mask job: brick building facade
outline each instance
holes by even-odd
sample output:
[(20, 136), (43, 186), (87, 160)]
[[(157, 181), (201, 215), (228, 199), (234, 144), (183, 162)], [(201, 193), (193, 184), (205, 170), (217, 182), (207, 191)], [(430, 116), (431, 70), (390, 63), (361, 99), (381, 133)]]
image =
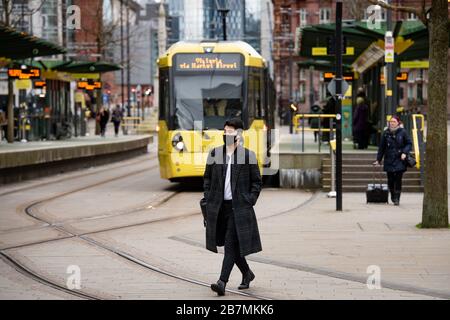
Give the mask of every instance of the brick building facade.
[[(310, 101), (322, 103), (326, 98), (326, 84), (318, 71), (313, 72), (311, 85), (309, 70), (298, 68), (297, 62), (305, 60), (298, 56), (298, 46), (300, 38), (300, 27), (324, 23), (333, 23), (335, 19), (335, 0), (273, 0), (275, 25), (274, 30), (274, 43), (273, 48), (274, 70), (278, 101), (279, 117), (282, 113), (287, 114), (288, 107), (291, 101), (290, 92), (290, 69), (292, 69), (292, 99), (296, 104), (300, 112), (310, 112)], [(427, 97), (428, 69), (411, 69), (406, 71), (410, 72), (408, 82), (399, 84), (399, 105), (407, 107), (415, 107), (422, 111), (426, 110)], [(344, 2), (343, 19), (353, 20), (351, 19), (362, 20), (367, 19), (368, 14), (365, 12), (370, 3), (364, 0), (349, 0)], [(393, 12), (392, 16), (393, 20), (414, 20), (418, 18), (409, 13)], [(423, 2), (419, 0), (394, 0), (390, 3), (397, 5), (418, 6)], [(450, 116), (450, 91), (448, 97), (448, 113)], [(386, 19), (386, 12), (382, 10), (382, 19)], [(450, 88), (450, 75), (447, 80)], [(292, 57), (292, 65), (290, 59), (290, 53)]]

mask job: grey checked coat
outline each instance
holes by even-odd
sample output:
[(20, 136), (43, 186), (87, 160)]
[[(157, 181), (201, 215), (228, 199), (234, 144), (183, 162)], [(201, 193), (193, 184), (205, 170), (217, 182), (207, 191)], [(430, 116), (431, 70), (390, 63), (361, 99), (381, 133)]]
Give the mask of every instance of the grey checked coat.
[[(241, 256), (245, 256), (249, 254), (258, 252), (262, 250), (261, 242), (255, 214), (253, 207), (255, 204), (261, 191), (262, 181), (255, 153), (241, 146), (238, 146), (234, 153), (234, 159), (231, 165), (231, 175), (232, 203)], [(225, 144), (211, 150), (209, 154), (204, 174), (204, 197), (200, 202), (206, 223), (206, 249), (217, 253), (217, 246), (223, 246), (224, 242), (226, 227), (221, 212), (221, 207), (223, 199), (225, 176), (226, 171), (225, 160)]]

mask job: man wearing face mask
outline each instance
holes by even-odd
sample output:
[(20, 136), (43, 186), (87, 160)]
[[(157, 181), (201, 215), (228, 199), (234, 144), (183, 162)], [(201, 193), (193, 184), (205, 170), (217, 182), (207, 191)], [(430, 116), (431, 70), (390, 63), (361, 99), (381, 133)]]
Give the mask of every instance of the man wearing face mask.
[(249, 288), (249, 284), (256, 277), (250, 269), (245, 258), (246, 255), (258, 252), (262, 249), (255, 213), (253, 208), (261, 191), (262, 181), (255, 154), (241, 145), (243, 125), (241, 119), (235, 118), (224, 122), (224, 145), (215, 148), (209, 153), (204, 175), (204, 197), (200, 203), (206, 228), (206, 249), (217, 253), (217, 246), (224, 246), (224, 255), (220, 277), (217, 283), (211, 284), (211, 289), (219, 295), (224, 295), (226, 286), (234, 264), (237, 265), (242, 274), (242, 281), (238, 288), (240, 290)]

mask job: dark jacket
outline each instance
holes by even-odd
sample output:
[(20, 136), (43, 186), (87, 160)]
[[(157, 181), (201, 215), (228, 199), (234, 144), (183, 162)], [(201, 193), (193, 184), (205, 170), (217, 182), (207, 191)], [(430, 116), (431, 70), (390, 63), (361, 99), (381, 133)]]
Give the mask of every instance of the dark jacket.
[(108, 110), (105, 109), (104, 111), (99, 113), (99, 121), (100, 125), (104, 126), (108, 123), (109, 119), (109, 115), (110, 115)]
[(353, 119), (353, 131), (356, 132), (368, 132), (369, 130), (369, 125), (368, 121), (369, 115), (369, 109), (367, 105), (365, 104), (361, 104), (356, 107), (355, 113)]
[[(262, 181), (255, 153), (241, 146), (238, 146), (234, 153), (234, 160), (231, 165), (231, 176), (232, 204), (235, 220), (237, 234), (239, 242), (241, 256), (245, 256), (249, 254), (258, 252), (262, 250), (261, 242), (255, 214), (253, 207), (257, 200), (261, 189)], [(226, 226), (223, 221), (223, 217), (220, 211), (224, 195), (224, 187), (226, 167), (225, 162), (225, 144), (211, 150), (209, 154), (204, 174), (204, 197), (201, 201), (202, 211), (206, 216), (206, 248), (211, 251), (217, 252), (217, 246), (223, 246), (225, 237)]]
[(114, 109), (112, 113), (111, 120), (113, 122), (121, 122), (123, 117), (123, 113), (121, 109), (116, 109), (118, 108)]
[[(308, 119), (308, 121), (311, 129), (312, 128), (319, 128), (319, 119), (321, 118), (316, 117), (312, 117)], [(321, 112), (321, 108), (317, 105), (313, 105), (311, 109), (311, 113), (314, 114), (320, 114)]]
[(380, 143), (377, 156), (377, 159), (380, 163), (384, 156), (384, 171), (388, 172), (392, 172), (407, 171), (406, 161), (401, 160), (401, 153), (407, 154), (411, 151), (412, 147), (412, 142), (405, 129), (403, 128), (398, 128), (396, 132), (393, 133), (388, 129), (383, 132)]

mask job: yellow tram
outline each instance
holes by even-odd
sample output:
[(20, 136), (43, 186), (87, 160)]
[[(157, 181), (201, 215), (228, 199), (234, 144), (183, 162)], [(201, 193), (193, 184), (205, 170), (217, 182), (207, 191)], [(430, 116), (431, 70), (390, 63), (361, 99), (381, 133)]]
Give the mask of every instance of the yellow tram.
[(174, 44), (158, 59), (159, 75), (158, 155), (161, 177), (173, 181), (181, 181), (186, 178), (203, 176), (208, 152), (212, 148), (223, 144), (223, 124), (227, 119), (237, 117), (244, 122), (243, 145), (256, 153), (260, 168), (269, 165), (271, 138), (271, 131), (274, 127), (274, 116), (275, 98), (273, 85), (265, 61), (253, 47), (243, 41), (198, 41), (196, 42), (179, 42)]

